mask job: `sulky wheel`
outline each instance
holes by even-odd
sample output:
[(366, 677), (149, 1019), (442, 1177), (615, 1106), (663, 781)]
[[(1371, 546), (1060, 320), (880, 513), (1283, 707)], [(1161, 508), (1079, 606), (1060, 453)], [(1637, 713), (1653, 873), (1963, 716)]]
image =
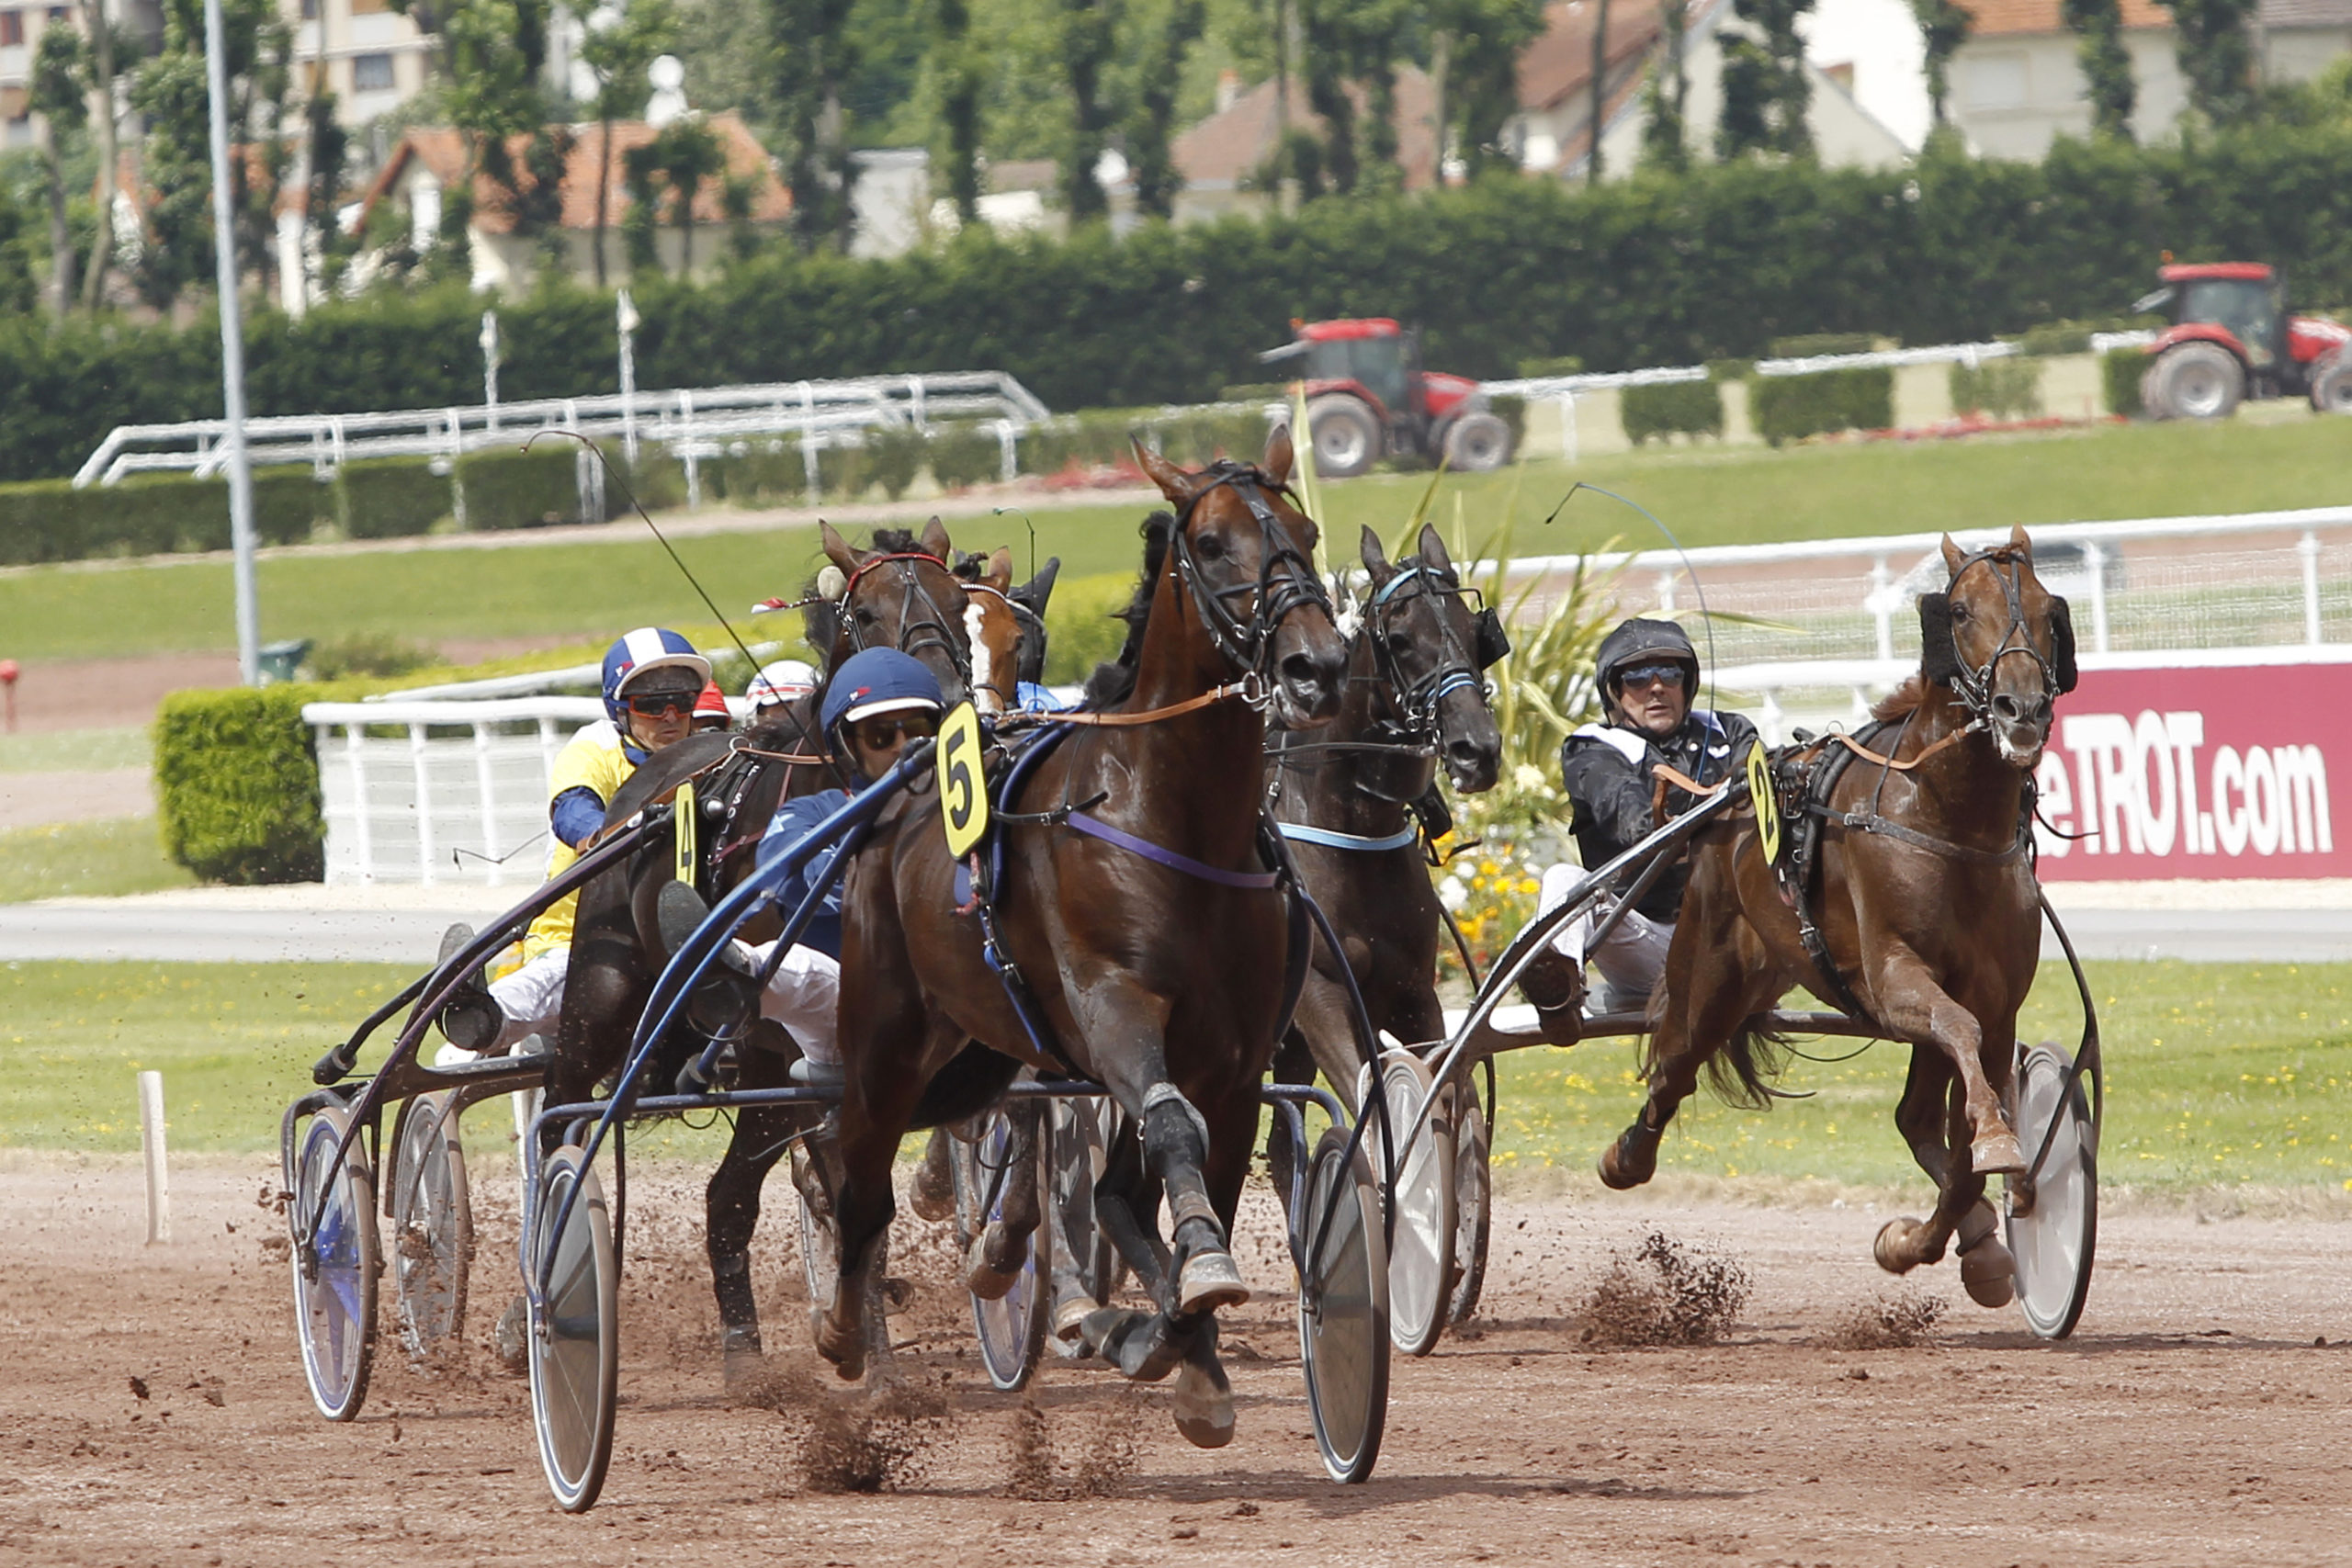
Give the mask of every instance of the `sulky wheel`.
[[(993, 1301), (973, 1292), (973, 1316), (983, 1364), (995, 1389), (1011, 1392), (1023, 1387), (1035, 1371), (1042, 1349), (1047, 1316), (1050, 1274), (1045, 1256), (1048, 1188), (1040, 1191), (1041, 1224), (1030, 1235), (1022, 1264), (1009, 1290)], [(957, 1235), (962, 1257), (971, 1258), (974, 1239), (1003, 1215), (1013, 1180), (1041, 1181), (1046, 1173), (1041, 1150), (1016, 1170), (1006, 1167), (1014, 1140), (1013, 1106), (1001, 1104), (978, 1118), (978, 1132), (971, 1141), (951, 1140), (951, 1162), (955, 1179)]]
[(366, 1139), (356, 1136), (339, 1166), (334, 1156), (352, 1123), (346, 1108), (330, 1106), (320, 1109), (305, 1128), (294, 1168), (294, 1188), (288, 1213), (292, 1236), (291, 1260), (297, 1325), (306, 1378), (319, 1413), (334, 1422), (353, 1420), (364, 1401), (371, 1369), (380, 1258)]
[(453, 1093), (446, 1090), (415, 1098), (405, 1105), (394, 1138), (390, 1213), (396, 1314), (405, 1348), (413, 1359), (424, 1359), (439, 1342), (458, 1337), (462, 1329), (473, 1241), (469, 1190)]
[(1465, 1081), (1458, 1088), (1460, 1108), (1455, 1125), (1454, 1185), (1455, 1225), (1452, 1252), (1453, 1274), (1445, 1321), (1458, 1327), (1475, 1316), (1482, 1291), (1491, 1225), (1490, 1129), (1476, 1087)]
[[(1445, 1326), (1456, 1226), (1453, 1130), (1442, 1105), (1408, 1144), (1396, 1166), (1396, 1216), (1388, 1239), (1389, 1325), (1396, 1348), (1414, 1357), (1429, 1354)], [(1428, 1067), (1408, 1050), (1392, 1049), (1380, 1057), (1380, 1074), (1388, 1106), (1386, 1130), (1401, 1140), (1410, 1132), (1430, 1095), (1433, 1080)], [(1381, 1140), (1385, 1131), (1375, 1113), (1373, 1120), (1366, 1139)]]
[[(611, 1456), (616, 1396), (618, 1269), (606, 1203), (594, 1172), (584, 1168), (582, 1148), (568, 1145), (550, 1155), (540, 1171), (531, 1215), (533, 1233), (525, 1266), (545, 1280), (544, 1296), (533, 1306), (527, 1337), (531, 1402), (543, 1470), (560, 1505), (566, 1512), (582, 1513), (594, 1504)], [(576, 1190), (568, 1217), (562, 1211)]]
[(2009, 1179), (2006, 1240), (2014, 1258), (2018, 1301), (2034, 1335), (2046, 1339), (2064, 1338), (2072, 1332), (2084, 1308), (2093, 1270), (2097, 1231), (2097, 1140), (2081, 1083), (2068, 1081), (2073, 1063), (2060, 1047), (2045, 1042), (2024, 1052), (2015, 1074), (2016, 1133), (2030, 1159), (2034, 1156), (2055, 1118), (2058, 1129), (2031, 1179)]
[(1346, 1135), (1337, 1128), (1326, 1130), (1314, 1153), (1305, 1213), (1295, 1219), (1301, 1231), (1302, 1269), (1298, 1313), (1302, 1360), (1313, 1427), (1329, 1474), (1342, 1483), (1367, 1480), (1377, 1461), (1387, 1403), (1390, 1342), (1387, 1300), (1388, 1271), (1383, 1247), (1378, 1190), (1361, 1159), (1349, 1160)]

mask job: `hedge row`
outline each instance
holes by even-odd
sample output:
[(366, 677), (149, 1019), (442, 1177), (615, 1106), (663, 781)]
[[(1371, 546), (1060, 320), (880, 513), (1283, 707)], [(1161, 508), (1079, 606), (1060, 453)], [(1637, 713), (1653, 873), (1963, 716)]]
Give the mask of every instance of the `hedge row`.
[(301, 705), (317, 695), (316, 688), (281, 685), (256, 689), (187, 690), (165, 697), (153, 728), (153, 771), (164, 848), (171, 858), (208, 881), (244, 884), (322, 880), (324, 832), (312, 732), (301, 720)]
[[(1584, 187), (1510, 176), (1421, 197), (1313, 201), (1295, 217), (1050, 238), (997, 239), (977, 225), (948, 245), (889, 260), (766, 254), (703, 285), (664, 280), (637, 293), (639, 384), (684, 387), (935, 369), (1002, 368), (1057, 409), (1200, 402), (1262, 378), (1256, 353), (1285, 341), (1291, 317), (1389, 314), (1419, 323), (1431, 367), (1494, 378), (1532, 359), (1573, 355), (1595, 371), (1757, 355), (1796, 334), (1874, 333), (1914, 343), (1973, 342), (2041, 322), (2108, 316), (2147, 289), (2164, 249), (2188, 259), (2261, 258), (2279, 265), (2313, 299), (2352, 299), (2352, 126), (2272, 127), (2151, 146), (2061, 141), (2040, 165), (1974, 160), (1940, 151), (1888, 172), (1734, 163)], [(118, 423), (188, 419), (218, 412), (217, 341), (212, 322), (146, 326), (16, 318), (0, 329), (0, 480), (62, 475)], [(479, 299), (454, 288), (324, 306), (298, 321), (265, 313), (248, 328), (249, 396), (257, 413), (451, 406), (479, 400)], [(557, 286), (501, 304), (502, 389), (516, 399), (615, 390), (612, 298)]]
[(2040, 366), (2032, 356), (1991, 360), (1974, 367), (1955, 361), (1950, 367), (1948, 381), (1950, 400), (1955, 414), (1981, 413), (1996, 419), (2037, 419), (2043, 413)]
[(2142, 380), (2149, 362), (2146, 351), (2137, 347), (2119, 347), (2108, 350), (2101, 357), (2100, 365), (2106, 406), (2110, 413), (2133, 418), (2141, 417), (2145, 412), (2142, 397)]
[(1675, 434), (1722, 437), (1724, 424), (1724, 410), (1719, 384), (1712, 378), (1702, 381), (1627, 386), (1621, 392), (1621, 420), (1627, 437), (1637, 446)]
[(1884, 367), (1832, 370), (1805, 375), (1753, 378), (1748, 382), (1751, 413), (1758, 434), (1774, 446), (1815, 434), (1845, 430), (1882, 430), (1893, 426), (1893, 371)]

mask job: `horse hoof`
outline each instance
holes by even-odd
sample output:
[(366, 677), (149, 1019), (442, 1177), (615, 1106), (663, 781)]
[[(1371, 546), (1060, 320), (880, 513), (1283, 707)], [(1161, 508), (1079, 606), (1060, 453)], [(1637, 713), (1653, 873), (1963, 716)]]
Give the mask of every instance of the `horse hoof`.
[(819, 1354), (834, 1366), (838, 1377), (844, 1382), (857, 1382), (864, 1376), (866, 1358), (865, 1337), (861, 1325), (854, 1323), (843, 1325), (828, 1314), (819, 1323), (815, 1341)]
[(1604, 1184), (1613, 1190), (1626, 1190), (1647, 1182), (1656, 1173), (1655, 1147), (1642, 1149), (1638, 1154), (1632, 1152), (1633, 1131), (1629, 1131), (1604, 1151), (1599, 1162), (1599, 1174)]
[(1975, 1174), (1987, 1175), (2023, 1171), (2027, 1165), (2021, 1147), (2014, 1134), (2005, 1128), (1975, 1138), (1972, 1145), (1972, 1168)]
[(1980, 1305), (1991, 1308), (2005, 1306), (2014, 1299), (2015, 1259), (1997, 1234), (1997, 1220), (1989, 1203), (1980, 1201), (1962, 1221), (1960, 1258), (1962, 1280), (1970, 1297)]
[(1179, 1433), (1195, 1448), (1218, 1449), (1230, 1443), (1235, 1434), (1235, 1412), (1230, 1383), (1212, 1353), (1204, 1357), (1188, 1358), (1180, 1369), (1173, 1389), (1173, 1415)]
[(767, 1382), (763, 1353), (755, 1348), (747, 1349), (730, 1348), (723, 1353), (723, 1385), (729, 1394), (741, 1394), (752, 1391)]
[(1009, 1294), (1019, 1277), (1019, 1269), (1002, 1270), (991, 1266), (988, 1257), (989, 1232), (974, 1236), (966, 1253), (966, 1282), (970, 1294), (985, 1302), (1001, 1300)]
[(1188, 1257), (1180, 1274), (1178, 1313), (1183, 1316), (1246, 1303), (1251, 1294), (1229, 1252), (1219, 1248), (1196, 1252)]
[(1087, 1319), (1097, 1308), (1091, 1297), (1082, 1294), (1057, 1303), (1054, 1308), (1048, 1335), (1064, 1354), (1074, 1358), (1091, 1354), (1085, 1347), (1084, 1325)]
[(951, 1219), (956, 1212), (953, 1176), (948, 1160), (947, 1132), (935, 1129), (911, 1183), (910, 1204), (918, 1216), (934, 1222)]
[(1910, 1271), (1920, 1261), (1915, 1255), (1914, 1239), (1923, 1227), (1921, 1222), (1908, 1217), (1892, 1219), (1883, 1226), (1874, 1240), (1872, 1256), (1880, 1267), (1887, 1272), (1900, 1275)]

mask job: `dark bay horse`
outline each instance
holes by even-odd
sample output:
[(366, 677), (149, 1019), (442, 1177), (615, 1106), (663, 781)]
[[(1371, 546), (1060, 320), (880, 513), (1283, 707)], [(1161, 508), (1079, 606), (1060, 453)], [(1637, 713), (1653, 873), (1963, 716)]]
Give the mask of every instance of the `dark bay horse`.
[[(1102, 1220), (1161, 1310), (1153, 1315), (1106, 1309), (1087, 1321), (1087, 1344), (1134, 1378), (1177, 1377), (1179, 1430), (1203, 1447), (1230, 1440), (1232, 1395), (1216, 1355), (1216, 1310), (1250, 1295), (1228, 1247), (1283, 1004), (1291, 937), (1286, 901), (1260, 868), (1258, 787), (1266, 716), (1303, 728), (1336, 713), (1345, 651), (1310, 556), (1316, 527), (1287, 497), (1291, 440), (1281, 431), (1257, 467), (1228, 463), (1190, 474), (1146, 451), (1138, 458), (1176, 511), (1148, 523), (1146, 561), (1121, 661), (1098, 672), (1096, 716), (1140, 722), (1082, 728), (1025, 763), (1000, 819), (1001, 876), (978, 858), (988, 905), (959, 891), (934, 791), (902, 797), (850, 870), (845, 891), (841, 1043), (850, 1075), (840, 1122), (842, 1283), (818, 1333), (818, 1348), (846, 1379), (865, 1372), (866, 1309), (877, 1249), (893, 1213), (891, 1158), (933, 1079), (971, 1063), (967, 1040), (988, 1048), (973, 1077), (1002, 1084), (1022, 1065), (1099, 1080), (1141, 1133), (1124, 1141), (1097, 1192)], [(1017, 974), (1022, 1003), (989, 962), (983, 915), (992, 915), (1000, 958)], [(1172, 1253), (1157, 1234), (1157, 1200), (1163, 1188), (1174, 1224)]]
[(1858, 755), (1824, 802), (1817, 919), (1831, 964), (1827, 973), (1810, 957), (1798, 917), (1764, 855), (1753, 818), (1718, 820), (1694, 840), (1692, 874), (1670, 946), (1645, 1066), (1650, 1090), (1641, 1114), (1600, 1160), (1603, 1181), (1622, 1190), (1651, 1178), (1662, 1133), (1705, 1066), (1730, 1097), (1762, 1103), (1774, 1046), (1748, 1022), (1797, 985), (1914, 1047), (1896, 1124), (1940, 1194), (1929, 1221), (1892, 1220), (1874, 1244), (1877, 1261), (1894, 1273), (1939, 1260), (1957, 1233), (1965, 1285), (1986, 1306), (2010, 1300), (2012, 1264), (1984, 1190), (1987, 1175), (2019, 1175), (2028, 1163), (2004, 1109), (2012, 1072), (2017, 1015), (2036, 975), (2040, 930), (2037, 880), (2030, 856), (2030, 775), (2047, 743), (2054, 700), (2075, 685), (2075, 647), (2066, 604), (2036, 579), (2028, 536), (2017, 528), (2006, 545), (1964, 554), (1946, 536), (1947, 592), (1922, 597), (1923, 668), (1874, 710), (1883, 726), (1860, 739), (1890, 761)]
[(1360, 624), (1351, 635), (1341, 707), (1333, 724), (1307, 735), (1269, 734), (1270, 802), (1303, 881), (1340, 933), (1343, 955), (1317, 939), (1311, 969), (1275, 1072), (1284, 1081), (1300, 1081), (1317, 1066), (1340, 1095), (1352, 1104), (1361, 1056), (1340, 964), (1351, 970), (1373, 1027), (1408, 1043), (1442, 1039), (1446, 1032), (1434, 980), (1442, 910), (1432, 888), (1415, 805), (1431, 791), (1441, 761), (1455, 790), (1480, 794), (1496, 783), (1501, 740), (1481, 679), (1482, 641), (1495, 637), (1464, 601), (1452, 561), (1434, 528), (1422, 527), (1416, 554), (1391, 566), (1374, 530), (1363, 529), (1359, 553), (1370, 578)]

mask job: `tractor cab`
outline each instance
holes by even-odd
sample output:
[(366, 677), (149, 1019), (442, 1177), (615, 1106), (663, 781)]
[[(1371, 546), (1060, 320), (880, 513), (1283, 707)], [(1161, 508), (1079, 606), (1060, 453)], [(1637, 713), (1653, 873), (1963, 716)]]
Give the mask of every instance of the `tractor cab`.
[(1294, 341), (1260, 355), (1261, 363), (1292, 363), (1304, 386), (1318, 473), (1336, 478), (1358, 475), (1384, 456), (1412, 454), (1433, 459), (1442, 455), (1458, 471), (1487, 471), (1509, 460), (1513, 440), (1510, 427), (1487, 409), (1476, 383), (1460, 377), (1429, 372), (1422, 367), (1419, 333), (1388, 318), (1357, 318), (1312, 322), (1293, 321)]
[(2170, 317), (2174, 330), (2165, 336), (2176, 341), (2191, 334), (2179, 333), (2182, 328), (2219, 328), (2226, 341), (2210, 332), (2192, 334), (2223, 342), (2257, 375), (2273, 370), (2284, 356), (2287, 320), (2283, 279), (2265, 264), (2167, 265), (2159, 273), (2165, 286), (2134, 304), (2134, 314), (2162, 311)]
[(1385, 318), (1311, 323), (1299, 328), (1299, 343), (1305, 350), (1305, 376), (1310, 394), (1351, 385), (1369, 396), (1391, 427), (1420, 417), (1419, 334), (1402, 330), (1396, 321)]

